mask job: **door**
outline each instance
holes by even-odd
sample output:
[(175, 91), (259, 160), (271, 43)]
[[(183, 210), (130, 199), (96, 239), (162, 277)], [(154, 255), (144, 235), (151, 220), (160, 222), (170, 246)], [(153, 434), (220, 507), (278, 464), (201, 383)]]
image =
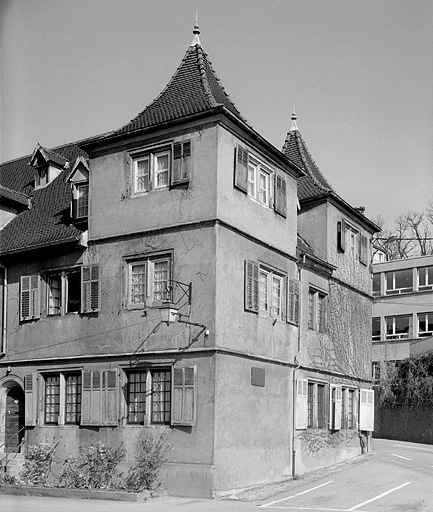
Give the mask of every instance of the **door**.
[(24, 429), (23, 431), (25, 417), (24, 414), (24, 392), (19, 386), (10, 387), (6, 397), (6, 409), (5, 432), (5, 446), (8, 453), (15, 451), (21, 442), (24, 436)]

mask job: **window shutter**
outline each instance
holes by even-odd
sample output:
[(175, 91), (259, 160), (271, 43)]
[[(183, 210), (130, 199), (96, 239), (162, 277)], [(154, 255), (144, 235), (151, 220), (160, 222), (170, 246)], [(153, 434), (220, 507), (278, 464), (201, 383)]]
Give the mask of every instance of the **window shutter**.
[(346, 224), (344, 220), (340, 221), (342, 222), (337, 222), (337, 250), (340, 252), (345, 252), (346, 238)]
[(118, 419), (118, 408), (117, 404), (118, 390), (118, 374), (116, 369), (102, 371), (102, 424), (105, 425), (116, 426)]
[(191, 171), (191, 141), (186, 142), (174, 144), (173, 149), (173, 169), (171, 183), (173, 185), (189, 182)]
[(258, 312), (259, 298), (259, 268), (257, 263), (250, 260), (245, 260), (245, 272), (244, 295), (245, 309), (249, 311)]
[(184, 368), (172, 368), (172, 375), (173, 388), (172, 393), (172, 411), (171, 424), (175, 425), (194, 426), (196, 422), (196, 367), (186, 367)]
[(94, 372), (82, 370), (82, 392), (81, 415), (81, 425), (92, 425), (92, 373)]
[(299, 280), (289, 279), (288, 308), (288, 316), (287, 318), (288, 322), (298, 325), (299, 323)]
[(245, 149), (238, 145), (235, 149), (235, 185), (238, 189), (247, 194), (248, 190), (247, 178), (248, 174), (248, 153)]
[(298, 379), (296, 382), (297, 387), (296, 406), (296, 429), (307, 429), (307, 419), (308, 397), (308, 380)]
[(20, 320), (27, 320), (41, 317), (40, 316), (40, 278), (38, 274), (28, 276), (21, 276), (20, 305)]
[(36, 405), (37, 393), (37, 374), (34, 372), (33, 374), (29, 374), (25, 376), (24, 380), (25, 394), (25, 426), (35, 426), (36, 424), (37, 409)]
[(372, 390), (361, 389), (360, 392), (359, 418), (359, 430), (364, 431), (374, 431), (374, 391)]
[(286, 184), (286, 180), (282, 177), (277, 174), (275, 178), (275, 198), (274, 207), (275, 211), (284, 217), (288, 216), (287, 215), (287, 205)]
[(360, 234), (359, 239), (359, 243), (360, 247), (359, 254), (359, 260), (362, 264), (367, 265), (368, 263), (368, 241), (366, 236)]
[(82, 277), (81, 296), (81, 312), (86, 313), (98, 311), (100, 306), (100, 285), (99, 274), (100, 272), (99, 265), (82, 266), (81, 279)]
[(341, 428), (342, 395), (342, 389), (341, 385), (331, 385), (330, 390), (330, 430), (340, 430)]

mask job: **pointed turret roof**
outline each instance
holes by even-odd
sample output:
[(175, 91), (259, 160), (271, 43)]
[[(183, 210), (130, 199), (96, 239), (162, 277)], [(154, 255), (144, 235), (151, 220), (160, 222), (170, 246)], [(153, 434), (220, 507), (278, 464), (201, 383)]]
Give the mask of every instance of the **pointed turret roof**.
[(323, 195), (330, 192), (334, 192), (333, 188), (326, 179), (313, 159), (299, 130), (296, 122), (297, 117), (294, 111), (291, 118), (292, 124), (288, 133), (282, 150), (285, 156), (299, 167), (306, 172), (306, 176), (298, 179), (298, 195), (300, 200)]
[(165, 88), (155, 100), (150, 103), (147, 107), (127, 124), (112, 134), (119, 135), (150, 127), (214, 109), (218, 107), (224, 107), (239, 119), (246, 122), (225, 91), (200, 43), (198, 26), (196, 22), (193, 33), (194, 37), (192, 42), (175, 73)]

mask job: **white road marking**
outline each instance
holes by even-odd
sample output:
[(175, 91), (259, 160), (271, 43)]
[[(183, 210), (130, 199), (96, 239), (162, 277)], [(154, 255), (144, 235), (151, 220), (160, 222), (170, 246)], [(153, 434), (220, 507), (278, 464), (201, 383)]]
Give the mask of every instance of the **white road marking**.
[(348, 509), (347, 512), (351, 512), (358, 509), (363, 506), (379, 499), (406, 486), (410, 484), (411, 484), (411, 482), (407, 482), (403, 484), (383, 493), (360, 504)]
[(325, 483), (324, 483), (313, 488), (307, 490), (288, 497), (278, 500), (262, 505), (258, 507), (263, 508), (268, 507), (277, 503), (291, 499), (296, 497), (310, 492), (325, 486), (333, 482), (334, 481), (329, 481)]
[(391, 446), (402, 448), (409, 448), (411, 449), (424, 451), (431, 452), (433, 453), (433, 450), (431, 449), (420, 447), (406, 445), (400, 444), (392, 444)]
[(394, 454), (390, 454), (392, 455), (399, 458), (411, 461), (414, 459), (408, 458), (400, 455)]

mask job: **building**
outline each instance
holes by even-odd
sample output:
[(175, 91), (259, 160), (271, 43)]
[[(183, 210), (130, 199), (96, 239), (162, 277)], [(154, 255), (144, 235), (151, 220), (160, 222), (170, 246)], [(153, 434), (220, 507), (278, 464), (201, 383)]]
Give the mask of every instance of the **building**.
[[(24, 438), (26, 446), (48, 439), (56, 442), (59, 461), (98, 441), (126, 446), (128, 463), (133, 462), (136, 443), (141, 436), (167, 434), (170, 448), (163, 476), (169, 494), (210, 497), (250, 486), (277, 481), (360, 454), (373, 425), (373, 396), (370, 378), (371, 279), (368, 267), (371, 235), (377, 226), (337, 195), (317, 168), (297, 128), (295, 115), (282, 152), (271, 145), (246, 122), (220, 83), (201, 44), (196, 26), (193, 41), (165, 90), (134, 119), (116, 131), (51, 149), (37, 145), (31, 155), (1, 165), (2, 195), (8, 217), (1, 231), (2, 309), (2, 341), (0, 365), (0, 447), (7, 443), (9, 451)], [(7, 412), (12, 405), (19, 420), (13, 423)]]
[(373, 267), (373, 294), (375, 298), (373, 307), (372, 334), (373, 349), (372, 356), (375, 379), (380, 380), (381, 369), (385, 363), (392, 363), (426, 351), (433, 350), (433, 256), (418, 257), (375, 263)]

